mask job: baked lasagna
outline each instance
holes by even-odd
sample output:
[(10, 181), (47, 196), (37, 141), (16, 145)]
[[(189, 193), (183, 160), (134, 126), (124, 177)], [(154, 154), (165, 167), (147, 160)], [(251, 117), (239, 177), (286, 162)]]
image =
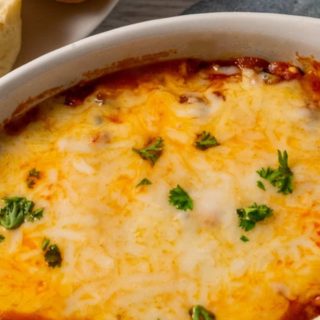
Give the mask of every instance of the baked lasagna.
[(163, 62), (108, 74), (89, 83), (83, 83), (44, 102), (23, 114), (5, 121), (1, 129), (0, 148), (1, 181), (0, 186), (0, 319), (5, 320), (174, 320), (312, 320), (320, 316), (320, 64), (312, 58), (299, 57), (296, 63), (268, 61), (252, 57), (241, 57), (229, 60), (201, 61), (191, 59)]

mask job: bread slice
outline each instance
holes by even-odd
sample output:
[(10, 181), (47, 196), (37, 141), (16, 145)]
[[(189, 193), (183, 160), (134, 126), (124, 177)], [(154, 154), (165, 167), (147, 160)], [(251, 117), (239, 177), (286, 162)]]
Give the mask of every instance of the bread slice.
[(10, 71), (15, 61), (20, 50), (21, 44), (21, 0), (0, 0), (0, 77)]

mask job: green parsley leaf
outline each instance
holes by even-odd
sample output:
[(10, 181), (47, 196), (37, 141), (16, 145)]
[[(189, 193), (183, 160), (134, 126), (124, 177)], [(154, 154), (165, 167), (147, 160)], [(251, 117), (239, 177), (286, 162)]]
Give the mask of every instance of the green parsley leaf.
[(265, 205), (259, 205), (255, 203), (247, 208), (243, 208), (237, 209), (237, 213), (240, 221), (239, 226), (246, 231), (250, 231), (251, 230), (255, 227), (256, 223), (263, 220), (272, 215), (273, 210), (267, 206)]
[(5, 203), (5, 207), (0, 210), (0, 224), (7, 229), (15, 229), (19, 227), (23, 223), (26, 216), (33, 210), (34, 204), (33, 202), (26, 199), (22, 197), (13, 197), (4, 199)]
[(62, 262), (62, 256), (59, 247), (55, 244), (50, 244), (50, 246), (48, 242), (45, 249), (43, 249), (44, 253), (44, 257), (49, 267), (55, 268), (56, 267), (60, 267)]
[(133, 148), (133, 151), (140, 155), (141, 158), (148, 161), (153, 165), (154, 165), (161, 155), (163, 151), (164, 146), (164, 142), (162, 138), (158, 137), (145, 147), (140, 149)]
[(257, 183), (257, 187), (265, 191), (266, 190), (264, 184), (263, 185), (262, 181), (258, 180)]
[(211, 312), (207, 310), (207, 309), (200, 305), (195, 305), (197, 306), (193, 306), (190, 311), (191, 319), (194, 320), (214, 320), (216, 319), (215, 315)]
[(201, 150), (206, 150), (212, 147), (218, 146), (219, 144), (216, 138), (208, 132), (204, 131), (202, 133), (197, 135), (195, 143), (196, 148), (200, 149)]
[(178, 185), (177, 186), (177, 187), (170, 190), (169, 195), (169, 203), (176, 207), (177, 209), (185, 211), (194, 209), (193, 208), (193, 201), (186, 191), (183, 189)]
[(275, 169), (269, 167), (267, 168), (262, 168), (259, 170), (257, 172), (260, 177), (269, 181), (276, 188), (279, 193), (288, 194), (293, 192), (293, 173), (288, 165), (288, 156), (287, 151), (282, 152), (278, 149), (278, 156), (279, 168)]
[(244, 235), (243, 234), (240, 238), (241, 241), (246, 242), (250, 241), (250, 239)]
[(40, 179), (40, 171), (38, 171), (38, 170), (34, 168), (30, 170), (27, 177), (27, 180), (26, 180), (28, 188), (33, 188), (37, 181), (38, 180)]
[(20, 227), (25, 220), (32, 221), (38, 220), (42, 218), (43, 214), (43, 209), (33, 210), (34, 206), (34, 202), (30, 201), (23, 197), (13, 197), (9, 198), (4, 198), (5, 206), (0, 209), (0, 225), (7, 229), (11, 230)]
[(4, 241), (5, 239), (5, 235), (4, 237), (1, 233), (0, 236), (0, 243)]
[(152, 183), (149, 179), (145, 178), (141, 180), (136, 186), (137, 187), (142, 186), (151, 185)]

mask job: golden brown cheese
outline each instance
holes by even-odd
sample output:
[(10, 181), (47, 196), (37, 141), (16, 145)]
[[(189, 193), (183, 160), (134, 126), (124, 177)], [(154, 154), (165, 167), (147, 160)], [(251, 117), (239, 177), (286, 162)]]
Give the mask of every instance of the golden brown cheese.
[[(301, 70), (289, 64), (278, 63), (271, 65), (262, 59), (244, 58), (223, 63), (217, 62), (208, 63), (190, 60), (177, 61), (139, 68), (109, 75), (81, 88), (77, 88), (45, 102), (27, 116), (6, 124), (0, 141), (0, 162), (1, 172), (0, 197), (22, 196), (34, 201), (37, 207), (44, 208), (44, 217), (39, 221), (23, 223), (17, 230), (0, 230), (5, 239), (0, 245), (0, 309), (4, 314), (0, 319), (24, 319), (13, 314), (33, 314), (30, 319), (89, 319), (93, 320), (190, 319), (189, 310), (193, 305), (202, 305), (215, 314), (218, 320), (271, 320), (309, 320), (318, 315), (317, 307), (305, 307), (309, 300), (320, 294), (320, 204), (319, 195), (320, 165), (319, 158), (320, 136), (320, 119), (318, 111), (309, 107), (313, 102), (303, 84), (304, 76)], [(265, 191), (257, 187), (259, 168), (277, 166), (277, 150), (287, 150), (289, 157), (289, 165), (294, 174), (292, 194), (284, 195), (265, 180)], [(266, 204), (273, 209), (273, 216), (258, 223), (253, 230), (246, 232), (239, 227), (237, 209), (250, 206), (253, 202)], [(164, 150), (154, 166), (141, 158), (132, 148), (141, 148), (158, 137), (164, 140)], [(169, 191), (178, 185), (187, 191), (195, 204), (192, 211), (179, 211), (168, 202)], [(48, 268), (41, 247), (44, 238), (48, 238), (61, 249), (63, 261), (60, 268)], [(195, 149), (195, 139), (203, 130), (212, 133), (219, 142), (218, 146), (205, 150)], [(28, 186), (28, 173), (33, 167), (42, 173)], [(136, 187), (145, 177), (153, 184)], [(250, 239), (247, 243), (239, 239), (244, 235)]]

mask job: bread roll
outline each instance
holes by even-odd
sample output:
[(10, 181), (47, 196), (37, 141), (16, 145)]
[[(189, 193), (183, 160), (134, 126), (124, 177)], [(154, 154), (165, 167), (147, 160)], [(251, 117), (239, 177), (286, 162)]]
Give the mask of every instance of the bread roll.
[(0, 77), (10, 71), (15, 61), (20, 50), (21, 44), (21, 0), (0, 0)]

